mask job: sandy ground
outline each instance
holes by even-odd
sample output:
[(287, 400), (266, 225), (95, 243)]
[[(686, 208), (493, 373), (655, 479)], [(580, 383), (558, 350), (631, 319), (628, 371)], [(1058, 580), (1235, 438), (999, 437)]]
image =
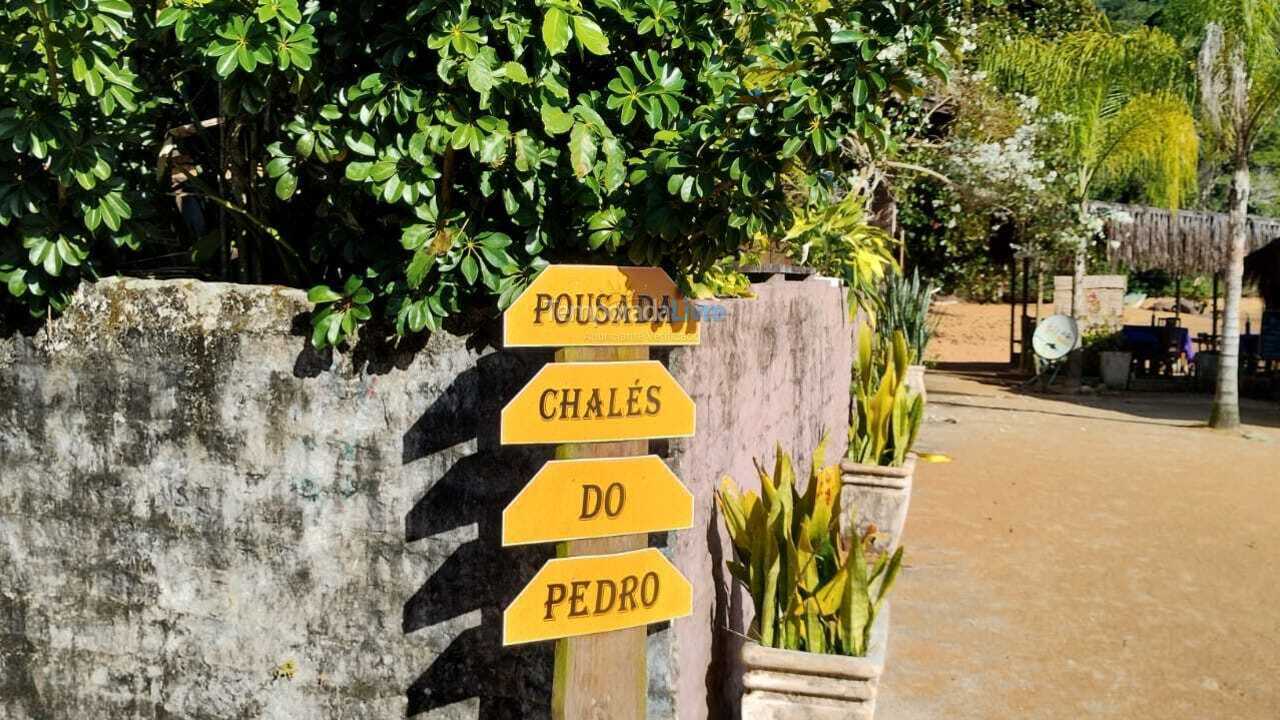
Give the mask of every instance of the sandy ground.
[[(938, 362), (1009, 362), (1010, 305), (1002, 304), (953, 303), (936, 305), (935, 312), (939, 322), (937, 333), (928, 350), (928, 359)], [(1202, 315), (1182, 314), (1182, 321), (1194, 337), (1199, 332), (1209, 333), (1213, 327), (1210, 314), (1208, 310)], [(1244, 316), (1252, 320), (1254, 332), (1258, 331), (1263, 305), (1259, 298), (1244, 298), (1241, 305)], [(1141, 308), (1126, 308), (1125, 323), (1149, 325), (1154, 311)], [(1051, 304), (1042, 305), (1042, 317), (1052, 314)], [(1155, 312), (1157, 322), (1166, 317), (1172, 317), (1173, 313)], [(1034, 316), (1034, 305), (1028, 311)]]
[[(908, 566), (894, 594), (888, 669), (882, 683), (878, 720), (1037, 719), (1280, 719), (1280, 405), (1245, 401), (1246, 431), (1226, 434), (1203, 428), (1209, 398), (1201, 395), (1128, 394), (1099, 397), (1021, 395), (1003, 386), (992, 376), (929, 373), (930, 407), (919, 447), (948, 454), (954, 462), (919, 466), (905, 538)], [(944, 317), (945, 359), (1003, 360), (999, 350), (966, 345), (966, 334), (988, 325), (988, 306), (952, 306)]]

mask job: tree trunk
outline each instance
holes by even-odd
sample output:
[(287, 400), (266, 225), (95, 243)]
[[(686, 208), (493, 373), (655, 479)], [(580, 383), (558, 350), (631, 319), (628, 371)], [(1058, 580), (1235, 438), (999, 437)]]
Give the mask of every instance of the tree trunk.
[(1231, 52), (1231, 122), (1234, 132), (1233, 170), (1230, 198), (1229, 233), (1230, 244), (1226, 274), (1226, 294), (1216, 393), (1209, 423), (1211, 427), (1226, 429), (1237, 427), (1240, 423), (1239, 398), (1239, 320), (1243, 278), (1244, 258), (1247, 246), (1248, 224), (1247, 212), (1251, 187), (1248, 158), (1250, 140), (1247, 136), (1248, 108), (1247, 88), (1248, 84), (1247, 70), (1242, 50), (1238, 41)]
[[(1078, 336), (1077, 347), (1072, 350), (1068, 360), (1068, 369), (1071, 385), (1077, 389), (1082, 384), (1083, 368), (1083, 358), (1082, 347), (1079, 341), (1083, 336), (1084, 294), (1084, 282), (1089, 244), (1091, 238), (1082, 238), (1074, 259), (1071, 305), (1071, 316), (1076, 320)], [(1079, 211), (1081, 220), (1087, 216), (1088, 200), (1082, 200)]]

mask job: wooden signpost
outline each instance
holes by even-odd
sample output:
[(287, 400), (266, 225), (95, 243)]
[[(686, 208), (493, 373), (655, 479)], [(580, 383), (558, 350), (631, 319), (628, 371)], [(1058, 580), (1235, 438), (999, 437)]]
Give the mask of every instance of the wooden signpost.
[(558, 558), (547, 562), (504, 613), (504, 645), (558, 639), (551, 715), (558, 720), (642, 720), (647, 712), (646, 625), (689, 615), (692, 611), (692, 586), (660, 551), (647, 547), (647, 533), (691, 527), (694, 500), (660, 458), (648, 454), (648, 439), (692, 436), (695, 428), (695, 408), (691, 399), (662, 365), (647, 358), (650, 345), (692, 345), (700, 340), (697, 318), (667, 274), (658, 268), (565, 265), (548, 267), (503, 314), (506, 347), (559, 347), (554, 364), (544, 366), (502, 411), (500, 437), (503, 444), (558, 443), (555, 459), (542, 468), (503, 513), (503, 545), (558, 542)]

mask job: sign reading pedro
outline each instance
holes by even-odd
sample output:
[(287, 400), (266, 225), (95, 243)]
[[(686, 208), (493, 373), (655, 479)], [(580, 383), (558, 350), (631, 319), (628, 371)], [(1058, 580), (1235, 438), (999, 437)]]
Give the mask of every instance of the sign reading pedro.
[(504, 345), (510, 347), (693, 345), (700, 341), (696, 311), (679, 293), (673, 281), (660, 267), (553, 265), (544, 270), (504, 313)]
[(659, 550), (647, 549), (615, 554), (554, 559), (547, 562), (507, 609), (504, 618), (504, 645), (508, 645), (612, 631), (688, 616), (692, 611), (692, 586)]
[(565, 460), (547, 462), (503, 512), (503, 546), (686, 529), (693, 525), (693, 496), (658, 456), (648, 455), (635, 457)]
[(695, 424), (695, 404), (661, 363), (654, 361), (621, 361), (617, 362), (566, 362), (545, 365), (502, 411), (500, 441), (504, 444), (603, 442), (693, 436)]

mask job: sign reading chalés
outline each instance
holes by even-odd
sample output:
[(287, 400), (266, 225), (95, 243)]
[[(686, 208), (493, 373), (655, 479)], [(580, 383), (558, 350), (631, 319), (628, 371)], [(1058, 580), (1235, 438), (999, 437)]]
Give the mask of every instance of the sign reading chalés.
[(697, 309), (681, 296), (671, 278), (661, 268), (581, 265), (553, 265), (544, 270), (504, 313), (504, 346), (509, 347), (693, 345), (699, 342)]
[(566, 362), (545, 365), (501, 412), (500, 442), (507, 444), (604, 442), (693, 436), (695, 427), (695, 406), (691, 399), (661, 363), (654, 361), (616, 361), (612, 362)]
[(561, 558), (548, 561), (508, 607), (504, 615), (503, 644), (509, 645), (605, 632), (660, 622), (690, 615), (692, 611), (692, 586), (658, 549), (648, 548), (619, 554)]
[(691, 527), (693, 518), (693, 496), (658, 456), (649, 455), (635, 457), (564, 460), (547, 462), (503, 512), (503, 546), (685, 529)]

